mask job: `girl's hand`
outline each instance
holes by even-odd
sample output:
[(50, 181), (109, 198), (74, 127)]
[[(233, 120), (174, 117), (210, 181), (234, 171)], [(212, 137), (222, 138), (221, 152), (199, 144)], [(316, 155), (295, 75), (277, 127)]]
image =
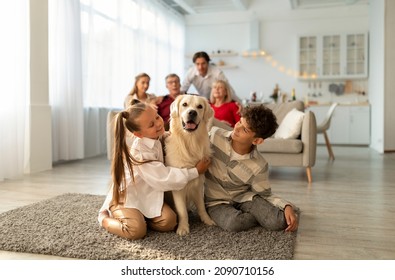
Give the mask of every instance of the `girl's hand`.
[(209, 158), (205, 158), (201, 160), (196, 164), (195, 168), (196, 167), (199, 174), (204, 174), (208, 168), (211, 163), (211, 159)]
[(164, 140), (172, 134), (168, 131), (165, 131), (163, 135), (162, 136), (163, 141)]

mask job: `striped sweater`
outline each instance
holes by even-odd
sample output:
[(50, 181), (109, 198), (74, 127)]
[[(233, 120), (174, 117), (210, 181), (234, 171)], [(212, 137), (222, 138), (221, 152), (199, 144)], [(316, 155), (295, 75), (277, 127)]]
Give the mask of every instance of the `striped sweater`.
[(283, 210), (286, 205), (291, 203), (272, 194), (270, 185), (268, 179), (268, 164), (255, 147), (249, 154), (243, 155), (237, 155), (233, 150), (231, 144), (232, 143), (231, 136), (232, 131), (224, 130), (217, 127), (213, 127), (210, 132), (210, 140), (213, 151), (214, 152), (211, 165), (206, 173), (205, 190), (205, 198), (206, 206), (209, 207), (221, 204), (227, 204), (240, 203), (252, 200), (255, 195), (259, 195), (274, 205)]

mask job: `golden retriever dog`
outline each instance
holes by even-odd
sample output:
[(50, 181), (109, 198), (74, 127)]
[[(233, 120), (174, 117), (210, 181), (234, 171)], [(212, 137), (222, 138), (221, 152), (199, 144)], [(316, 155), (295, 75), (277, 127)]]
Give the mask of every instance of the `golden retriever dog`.
[[(211, 156), (211, 150), (207, 127), (214, 114), (212, 109), (206, 98), (195, 95), (180, 95), (172, 103), (170, 109), (170, 135), (165, 138), (165, 161), (166, 165), (182, 168), (194, 168), (198, 161)], [(206, 211), (204, 201), (204, 175), (199, 175), (199, 177), (191, 181), (181, 191), (172, 191), (174, 204), (178, 217), (178, 223), (177, 234), (182, 236), (189, 233), (188, 209), (191, 209), (192, 203), (196, 206), (200, 218), (206, 225), (215, 225), (214, 221), (210, 218)]]

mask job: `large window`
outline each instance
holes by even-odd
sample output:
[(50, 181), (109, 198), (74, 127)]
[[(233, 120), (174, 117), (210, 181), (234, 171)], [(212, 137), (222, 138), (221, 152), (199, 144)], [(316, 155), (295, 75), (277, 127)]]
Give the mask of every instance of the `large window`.
[(52, 111), (52, 127), (53, 161), (66, 160), (95, 156), (106, 152), (106, 118), (109, 108), (122, 108), (125, 97), (134, 85), (134, 77), (141, 72), (145, 72), (151, 76), (150, 92), (159, 95), (166, 94), (164, 77), (171, 72), (182, 74), (184, 62), (184, 34), (185, 24), (182, 18), (159, 4), (158, 0), (68, 0), (66, 1), (49, 1), (49, 29), (50, 99)]
[(84, 103), (84, 107), (122, 107), (124, 99), (131, 89), (134, 83), (134, 77), (141, 72), (146, 72), (151, 78), (151, 83), (148, 92), (163, 95), (167, 93), (164, 80), (166, 75), (172, 72), (182, 75), (184, 62), (185, 26), (183, 19), (171, 11), (162, 6), (156, 1), (128, 0), (81, 0), (82, 59)]

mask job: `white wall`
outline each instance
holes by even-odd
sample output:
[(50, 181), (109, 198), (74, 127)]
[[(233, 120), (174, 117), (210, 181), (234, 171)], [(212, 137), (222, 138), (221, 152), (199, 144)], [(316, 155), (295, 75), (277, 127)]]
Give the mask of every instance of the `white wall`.
[(393, 108), (395, 103), (395, 81), (393, 77), (395, 69), (395, 32), (393, 28), (394, 24), (395, 8), (395, 2), (388, 0), (376, 0), (371, 2), (369, 19), (370, 23), (370, 78), (369, 85), (371, 93), (370, 100), (372, 110), (371, 115), (371, 147), (381, 153), (388, 151), (395, 151), (395, 112)]
[[(260, 47), (266, 50), (279, 65), (283, 65), (285, 69), (297, 70), (298, 59), (297, 44), (297, 35), (325, 33), (360, 32), (369, 30), (368, 12), (368, 5), (358, 5), (341, 8), (329, 8), (318, 10), (291, 10), (289, 0), (263, 0), (254, 2), (247, 12), (211, 14), (211, 15), (187, 16), (186, 49), (187, 54), (192, 54), (197, 51), (205, 50), (210, 54), (213, 50), (222, 49), (238, 52), (240, 56), (222, 59), (226, 62), (239, 65), (237, 69), (223, 69), (225, 73), (240, 98), (249, 98), (249, 94), (252, 90), (263, 93), (267, 97), (271, 94), (277, 82), (282, 90), (289, 93), (293, 87), (296, 92), (300, 99), (307, 92), (307, 83), (298, 81), (294, 76), (278, 70), (278, 66), (274, 67), (263, 58), (245, 58), (240, 55), (249, 48), (250, 37), (249, 24), (252, 19), (258, 19), (260, 23)], [(322, 89), (328, 94), (328, 83), (322, 83)], [(192, 64), (191, 58), (187, 58), (186, 67)], [(362, 81), (363, 85), (367, 87), (367, 81)]]
[(395, 28), (394, 30), (395, 22), (395, 1), (391, 0), (386, 0), (385, 3), (385, 72), (385, 87), (384, 108), (385, 116), (384, 129), (385, 133), (384, 138), (384, 151), (395, 151), (395, 112), (394, 108), (395, 102), (395, 81), (394, 77), (395, 69)]
[(385, 112), (381, 109), (384, 107), (384, 86), (385, 78), (384, 71), (385, 64), (384, 59), (385, 57), (383, 52), (385, 39), (384, 34), (384, 25), (385, 21), (383, 16), (385, 9), (384, 1), (378, 0), (380, 1), (373, 1), (370, 8), (370, 14), (369, 18), (371, 35), (370, 33), (370, 81), (369, 85), (371, 91), (375, 93), (370, 96), (371, 109), (371, 147), (380, 152), (384, 152), (384, 116)]

